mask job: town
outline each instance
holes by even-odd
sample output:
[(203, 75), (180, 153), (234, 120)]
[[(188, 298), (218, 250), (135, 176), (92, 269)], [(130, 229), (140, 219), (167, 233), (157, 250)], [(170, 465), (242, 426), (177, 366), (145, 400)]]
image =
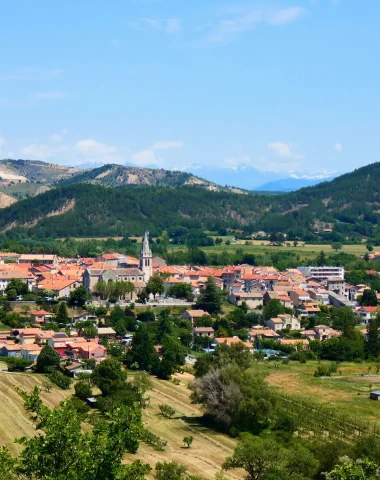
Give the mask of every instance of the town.
[[(346, 308), (351, 311), (363, 337), (367, 336), (368, 325), (378, 314), (377, 305), (380, 295), (363, 284), (353, 285), (346, 282), (344, 267), (322, 266), (301, 267), (280, 272), (273, 267), (241, 265), (216, 268), (197, 266), (167, 266), (163, 259), (152, 256), (147, 232), (143, 241), (139, 259), (117, 253), (104, 253), (95, 258), (66, 259), (46, 254), (28, 254), (0, 253), (0, 288), (9, 309), (23, 312), (16, 325), (10, 324), (11, 329), (0, 331), (0, 357), (20, 357), (35, 363), (42, 348), (46, 344), (52, 347), (62, 358), (74, 361), (78, 370), (82, 361), (92, 359), (98, 362), (107, 358), (107, 340), (118, 341), (128, 347), (134, 335), (123, 327), (114, 329), (108, 314), (109, 309), (132, 306), (139, 318), (139, 311), (157, 307), (174, 308), (181, 313), (182, 318), (191, 322), (191, 339), (187, 346), (202, 345), (207, 353), (213, 351), (217, 345), (241, 342), (252, 352), (263, 350), (265, 355), (277, 355), (285, 345), (304, 350), (309, 349), (309, 342), (315, 340), (324, 341), (342, 335), (342, 330), (318, 322), (322, 317), (329, 317), (332, 309)], [(215, 317), (214, 312), (197, 307), (197, 302), (209, 281), (214, 283), (229, 304), (253, 314), (254, 321), (236, 335), (229, 336), (225, 328), (214, 329)], [(73, 314), (70, 318), (66, 313), (67, 324), (58, 323), (59, 305), (71, 304)], [(278, 341), (278, 349), (263, 349), (260, 340)], [(278, 313), (268, 318), (261, 314), (271, 306)], [(157, 289), (146, 294), (147, 285), (155, 283)], [(194, 361), (190, 349), (186, 358), (189, 363)], [(378, 272), (373, 270), (366, 273), (378, 277)], [(34, 294), (37, 300), (27, 301)], [(72, 372), (74, 368), (68, 365), (67, 370)], [(46, 309), (39, 307), (43, 303)]]

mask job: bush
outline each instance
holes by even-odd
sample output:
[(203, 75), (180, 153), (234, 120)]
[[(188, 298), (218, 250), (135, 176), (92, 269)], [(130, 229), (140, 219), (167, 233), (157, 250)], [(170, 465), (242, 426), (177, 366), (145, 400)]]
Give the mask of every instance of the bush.
[(59, 371), (55, 371), (49, 375), (49, 379), (60, 388), (65, 390), (70, 388), (72, 381), (72, 380), (61, 372)]
[(162, 415), (167, 418), (172, 418), (175, 414), (176, 412), (174, 408), (169, 405), (165, 404), (158, 405)]
[(75, 409), (79, 415), (85, 415), (89, 412), (90, 408), (87, 404), (85, 404), (82, 400), (77, 397), (72, 397), (70, 400)]
[(167, 444), (167, 442), (162, 440), (158, 436), (154, 434), (150, 431), (145, 428), (144, 427), (141, 437), (140, 437), (142, 441), (143, 441), (154, 448), (155, 450), (160, 451), (164, 451), (164, 448)]
[(329, 367), (327, 366), (318, 366), (317, 370), (314, 372), (314, 376), (317, 377), (327, 376), (331, 376), (331, 372)]
[(86, 400), (88, 398), (92, 396), (92, 390), (90, 385), (86, 382), (82, 380), (82, 381), (77, 382), (74, 387), (76, 397), (77, 397), (82, 400)]
[(20, 372), (26, 371), (24, 370), (34, 362), (27, 360), (23, 358), (15, 357), (7, 357), (6, 359), (6, 363), (8, 367), (8, 371), (11, 372), (17, 371)]

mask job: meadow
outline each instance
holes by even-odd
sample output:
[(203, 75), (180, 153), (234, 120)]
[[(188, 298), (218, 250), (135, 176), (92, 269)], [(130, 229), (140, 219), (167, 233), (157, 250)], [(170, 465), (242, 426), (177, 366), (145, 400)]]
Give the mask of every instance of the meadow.
[(308, 361), (305, 365), (298, 362), (291, 362), (287, 365), (277, 362), (262, 362), (256, 366), (266, 374), (268, 383), (275, 388), (284, 393), (310, 399), (317, 402), (327, 403), (339, 412), (380, 426), (380, 402), (369, 400), (369, 392), (373, 390), (380, 390), (380, 365), (372, 363), (354, 363), (346, 362), (338, 365), (337, 372), (330, 377), (314, 377), (314, 373), (319, 365), (329, 362)]

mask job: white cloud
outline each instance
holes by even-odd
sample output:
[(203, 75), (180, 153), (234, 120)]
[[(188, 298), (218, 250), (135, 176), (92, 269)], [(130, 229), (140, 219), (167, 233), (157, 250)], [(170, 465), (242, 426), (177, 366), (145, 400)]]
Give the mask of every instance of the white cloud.
[(86, 156), (93, 157), (106, 157), (117, 153), (117, 147), (115, 146), (107, 145), (103, 143), (99, 142), (94, 139), (89, 138), (76, 142), (75, 147), (77, 150)]
[(232, 8), (225, 10), (225, 14), (228, 13), (228, 17), (213, 25), (210, 29), (204, 40), (208, 43), (218, 43), (233, 40), (238, 34), (250, 31), (260, 24), (275, 26), (291, 23), (299, 19), (307, 13), (306, 9), (302, 7), (293, 7), (281, 9), (279, 8), (275, 9), (264, 6), (260, 7), (244, 9), (240, 8)]
[(337, 152), (341, 152), (343, 149), (343, 145), (340, 143), (336, 143), (334, 146), (335, 151)]
[(274, 152), (277, 156), (287, 158), (299, 159), (303, 159), (304, 157), (300, 154), (295, 151), (298, 145), (294, 144), (287, 143), (280, 141), (279, 141), (268, 144), (268, 149), (272, 152)]
[(158, 163), (158, 159), (157, 159), (154, 151), (152, 150), (145, 150), (132, 154), (130, 158), (131, 161), (134, 165), (142, 167), (146, 166), (150, 166), (154, 165)]
[(57, 68), (51, 69), (47, 68), (35, 67), (26, 67), (22, 68), (16, 69), (5, 73), (0, 73), (0, 80), (9, 80), (13, 81), (17, 80), (21, 81), (50, 80), (57, 79), (63, 75), (63, 69)]
[(21, 152), (29, 159), (36, 160), (41, 160), (43, 161), (49, 159), (47, 158), (55, 157), (67, 151), (68, 147), (64, 145), (59, 146), (55, 146), (47, 144), (31, 144), (21, 148)]
[(286, 9), (275, 11), (270, 15), (269, 20), (269, 24), (274, 25), (282, 25), (287, 24), (293, 22), (297, 20), (306, 14), (306, 9), (299, 7), (292, 7)]
[(62, 99), (67, 97), (67, 96), (64, 92), (58, 91), (47, 91), (45, 92), (38, 92), (31, 95), (32, 99), (37, 100), (47, 100)]
[(68, 131), (65, 129), (64, 129), (59, 132), (54, 134), (50, 137), (50, 141), (53, 143), (61, 143), (66, 135), (67, 135)]
[(157, 19), (159, 18), (143, 18), (142, 21), (154, 29), (161, 31), (168, 34), (177, 34), (181, 32), (183, 28), (181, 19), (177, 18)]
[(170, 149), (181, 148), (185, 145), (184, 144), (182, 141), (159, 141), (154, 144), (153, 143), (152, 149), (155, 150), (165, 150)]

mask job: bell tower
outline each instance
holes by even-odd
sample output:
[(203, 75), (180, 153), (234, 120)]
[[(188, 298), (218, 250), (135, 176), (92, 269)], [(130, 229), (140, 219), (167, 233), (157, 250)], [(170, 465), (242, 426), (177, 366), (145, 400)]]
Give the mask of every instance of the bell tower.
[(149, 241), (149, 232), (145, 232), (139, 259), (139, 268), (143, 271), (144, 275), (144, 282), (148, 282), (152, 275), (152, 252), (150, 248)]

